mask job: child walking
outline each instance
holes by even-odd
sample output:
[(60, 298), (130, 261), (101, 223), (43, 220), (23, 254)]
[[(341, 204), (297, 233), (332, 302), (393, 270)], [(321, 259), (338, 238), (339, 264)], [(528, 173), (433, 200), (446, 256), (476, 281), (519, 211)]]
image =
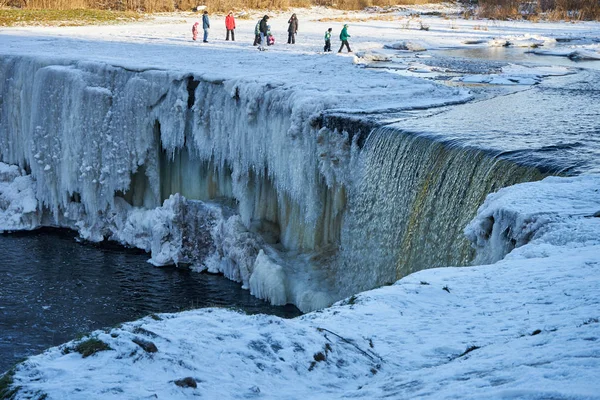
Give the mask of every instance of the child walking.
[(260, 24), (262, 20), (261, 18), (256, 24), (254, 33), (255, 35), (253, 46), (255, 46), (259, 45), (260, 41)]
[(197, 39), (198, 34), (198, 30), (199, 22), (195, 22), (192, 28), (192, 30), (193, 40), (196, 41)]
[(324, 52), (330, 52), (331, 50), (331, 36), (332, 28), (328, 28), (328, 29), (325, 33), (324, 37), (325, 41)]
[(275, 39), (271, 32), (271, 28), (269, 24), (267, 28), (268, 29), (267, 34), (267, 45), (270, 46), (275, 44)]

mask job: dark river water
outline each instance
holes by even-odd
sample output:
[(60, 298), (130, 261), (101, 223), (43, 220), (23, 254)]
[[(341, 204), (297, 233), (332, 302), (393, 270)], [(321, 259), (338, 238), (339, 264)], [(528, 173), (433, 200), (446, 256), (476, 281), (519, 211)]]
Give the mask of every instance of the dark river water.
[(134, 320), (152, 313), (171, 312), (212, 306), (233, 307), (252, 313), (264, 313), (287, 317), (300, 316), (299, 310), (293, 306), (275, 307), (250, 295), (249, 291), (241, 289), (240, 284), (228, 280), (221, 276), (198, 273), (176, 268), (157, 268), (146, 262), (148, 255), (135, 250), (125, 249), (117, 245), (98, 246), (76, 242), (74, 233), (69, 231), (42, 230), (33, 232), (0, 235), (0, 374), (22, 359), (96, 329), (113, 326), (126, 321)]

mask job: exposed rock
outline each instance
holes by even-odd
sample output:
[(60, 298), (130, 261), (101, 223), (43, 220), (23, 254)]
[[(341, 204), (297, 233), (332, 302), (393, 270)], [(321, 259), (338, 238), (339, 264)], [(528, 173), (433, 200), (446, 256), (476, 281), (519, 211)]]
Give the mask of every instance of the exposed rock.
[(177, 386), (185, 388), (189, 387), (193, 388), (197, 388), (197, 383), (195, 379), (191, 377), (185, 377), (185, 378), (173, 381)]
[(371, 51), (359, 51), (361, 52), (357, 52), (356, 51), (355, 56), (359, 59), (356, 61), (361, 62), (386, 61), (390, 61), (391, 57), (385, 54), (375, 52)]
[(600, 53), (589, 51), (575, 50), (577, 51), (572, 52), (568, 54), (568, 58), (575, 61), (590, 60), (600, 60)]
[(149, 353), (154, 353), (158, 351), (157, 347), (156, 346), (153, 342), (149, 341), (137, 337), (131, 340), (138, 345), (145, 351)]
[(464, 44), (472, 45), (476, 44), (480, 44), (487, 43), (487, 40), (485, 39), (468, 39), (461, 42)]
[(384, 48), (391, 49), (400, 50), (404, 50), (416, 52), (426, 51), (427, 49), (421, 44), (415, 42), (403, 41), (404, 42), (400, 42), (389, 44), (384, 45)]

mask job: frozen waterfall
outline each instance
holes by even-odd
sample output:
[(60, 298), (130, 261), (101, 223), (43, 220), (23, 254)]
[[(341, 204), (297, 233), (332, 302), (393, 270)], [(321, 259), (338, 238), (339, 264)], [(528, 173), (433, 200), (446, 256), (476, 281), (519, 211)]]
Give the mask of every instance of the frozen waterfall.
[(0, 156), (3, 163), (20, 166), (21, 171), (10, 176), (29, 176), (32, 193), (27, 207), (16, 207), (17, 200), (1, 197), (3, 213), (21, 214), (11, 226), (0, 226), (0, 230), (31, 229), (44, 224), (77, 229), (82, 237), (94, 241), (112, 239), (149, 251), (153, 265), (176, 263), (223, 274), (275, 304), (294, 303), (303, 311), (324, 307), (345, 296), (391, 282), (418, 269), (469, 263), (475, 255), (462, 231), (488, 193), (506, 185), (543, 178), (538, 170), (495, 158), (486, 152), (384, 127), (370, 131), (350, 121), (340, 125), (322, 117), (332, 105), (325, 99), (302, 96), (282, 85), (240, 80), (214, 80), (182, 73), (159, 70), (132, 70), (98, 63), (46, 60), (24, 57), (2, 57), (0, 65), (0, 117)]

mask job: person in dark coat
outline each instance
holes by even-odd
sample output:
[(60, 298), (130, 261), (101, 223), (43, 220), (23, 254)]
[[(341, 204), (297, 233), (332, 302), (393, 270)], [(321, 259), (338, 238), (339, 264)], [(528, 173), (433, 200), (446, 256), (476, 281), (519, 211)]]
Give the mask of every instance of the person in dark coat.
[(298, 26), (298, 20), (295, 13), (294, 12), (288, 22), (289, 26), (288, 27), (288, 44), (295, 44), (295, 35), (297, 34)]
[(341, 53), (342, 50), (344, 45), (346, 46), (349, 53), (353, 51), (351, 50), (348, 42), (348, 38), (351, 37), (348, 33), (347, 30), (348, 26), (349, 25), (345, 24), (340, 34), (341, 45), (339, 50), (338, 53)]
[(236, 27), (235, 22), (235, 20), (232, 11), (230, 11), (226, 17), (225, 20), (226, 29), (227, 31), (226, 35), (226, 39), (228, 42), (230, 33), (231, 33), (231, 41), (235, 41), (234, 35), (234, 31)]
[(269, 18), (266, 14), (261, 20), (259, 26), (260, 40), (261, 38), (260, 43), (259, 50), (265, 50), (266, 40), (267, 34), (269, 29), (268, 28), (268, 20)]
[(203, 29), (204, 31), (203, 42), (206, 43), (208, 42), (208, 31), (210, 27), (210, 23), (207, 11), (204, 11), (202, 19)]

